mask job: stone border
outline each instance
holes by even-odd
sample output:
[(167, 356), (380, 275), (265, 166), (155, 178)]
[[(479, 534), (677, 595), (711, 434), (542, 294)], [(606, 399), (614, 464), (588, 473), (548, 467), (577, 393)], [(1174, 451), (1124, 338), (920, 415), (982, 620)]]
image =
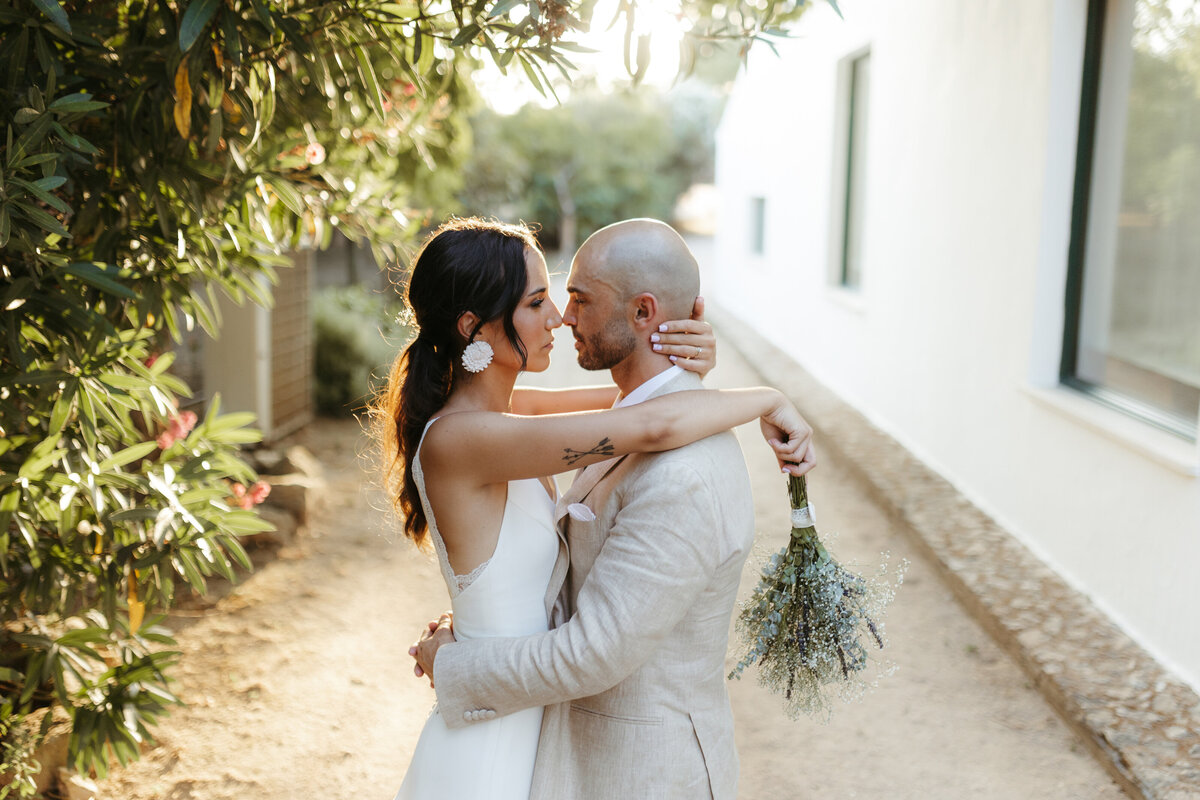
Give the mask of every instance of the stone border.
[(1147, 800), (1183, 800), (1200, 798), (1200, 696), (1161, 666), (1100, 611), (933, 470), (813, 378), (796, 361), (729, 312), (709, 305), (708, 317), (719, 330), (722, 345), (735, 348), (766, 382), (793, 397), (816, 431), (819, 450), (836, 451), (891, 520), (930, 558), (962, 604), (1022, 667), (1062, 718), (1075, 730), (1128, 794)]

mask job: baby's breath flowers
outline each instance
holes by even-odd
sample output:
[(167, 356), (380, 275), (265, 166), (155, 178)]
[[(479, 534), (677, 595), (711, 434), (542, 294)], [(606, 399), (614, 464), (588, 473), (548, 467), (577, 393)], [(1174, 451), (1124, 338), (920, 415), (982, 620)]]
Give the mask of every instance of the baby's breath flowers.
[(892, 581), (887, 574), (886, 561), (874, 578), (864, 578), (846, 569), (831, 556), (817, 536), (804, 476), (790, 476), (788, 485), (793, 517), (789, 545), (771, 557), (752, 596), (741, 611), (736, 624), (746, 651), (728, 678), (739, 677), (746, 667), (758, 664), (760, 683), (783, 696), (785, 712), (794, 719), (802, 713), (828, 716), (830, 709), (829, 688), (835, 686), (839, 695), (847, 699), (859, 697), (868, 686), (869, 647), (883, 649), (885, 642), (881, 616), (901, 581), (905, 564), (901, 564)]

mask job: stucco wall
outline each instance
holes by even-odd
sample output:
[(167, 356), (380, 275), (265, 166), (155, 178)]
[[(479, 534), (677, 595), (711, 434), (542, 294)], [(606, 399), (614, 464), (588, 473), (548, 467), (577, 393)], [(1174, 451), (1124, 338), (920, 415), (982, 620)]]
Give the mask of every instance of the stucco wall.
[[(785, 347), (805, 367), (959, 487), (1194, 688), (1200, 682), (1200, 480), (1198, 447), (1057, 388), (1086, 0), (916, 0), (900, 3), (843, 0), (844, 21), (818, 3), (776, 55), (758, 47), (736, 86), (718, 135), (717, 180), (721, 204), (715, 255), (706, 278), (712, 298)], [(839, 62), (868, 45), (872, 54), (863, 284), (855, 293), (835, 287), (831, 278), (837, 254), (839, 164)], [(766, 197), (765, 253), (750, 253), (752, 197)]]

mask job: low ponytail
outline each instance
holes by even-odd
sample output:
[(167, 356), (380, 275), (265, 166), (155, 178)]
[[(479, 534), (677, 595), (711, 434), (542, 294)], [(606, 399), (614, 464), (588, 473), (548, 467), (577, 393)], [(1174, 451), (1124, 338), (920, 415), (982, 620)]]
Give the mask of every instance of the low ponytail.
[(517, 351), (524, 355), (524, 347), (513, 328), (512, 316), (524, 293), (527, 281), (525, 249), (539, 249), (529, 228), (472, 218), (454, 219), (441, 226), (427, 238), (412, 263), (406, 297), (420, 332), (394, 361), (387, 382), (371, 401), (369, 411), (380, 447), (385, 490), (403, 521), (405, 535), (421, 547), (428, 542), (428, 523), (412, 473), (413, 461), (428, 421), (445, 405), (453, 388), (454, 365), (465, 345), (455, 327), (460, 316), (470, 310), (484, 322), (503, 317), (505, 330)]
[(412, 473), (412, 462), (429, 419), (444, 405), (449, 395), (452, 373), (448, 347), (436, 348), (426, 336), (418, 335), (394, 361), (387, 383), (370, 408), (376, 418), (377, 436), (381, 439), (385, 489), (403, 520), (405, 535), (419, 545), (424, 545), (427, 538), (427, 522)]

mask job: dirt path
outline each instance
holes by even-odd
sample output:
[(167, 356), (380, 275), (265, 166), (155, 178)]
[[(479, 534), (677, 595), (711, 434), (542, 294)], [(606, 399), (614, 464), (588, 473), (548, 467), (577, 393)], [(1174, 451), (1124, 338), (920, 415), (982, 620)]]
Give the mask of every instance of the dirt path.
[[(322, 421), (299, 438), (326, 465), (331, 501), (315, 518), (310, 537), (260, 568), (203, 614), (174, 620), (183, 655), (177, 688), (186, 703), (158, 728), (159, 746), (101, 783), (101, 799), (154, 800), (283, 800), (288, 797), (389, 799), (398, 787), (434, 694), (411, 676), (406, 648), (422, 624), (449, 604), (434, 563), (400, 539), (380, 497), (369, 488), (359, 453), (365, 447), (355, 423)], [(832, 458), (825, 456), (809, 484), (821, 514), (821, 531), (840, 531), (831, 548), (846, 563), (874, 564), (883, 549), (913, 562), (888, 621), (890, 657), (900, 668), (862, 701), (837, 707), (830, 723), (788, 721), (775, 700), (750, 678), (731, 684), (742, 767), (741, 797), (751, 799), (810, 798), (1115, 800), (1124, 796), (1026, 681), (1022, 673), (962, 611), (929, 565), (913, 554)], [(783, 482), (754, 428), (739, 431), (751, 469), (763, 549), (782, 547), (788, 526)], [(750, 369), (726, 346), (710, 385), (744, 385), (752, 381)], [(590, 377), (574, 369), (564, 341), (551, 382)], [(746, 593), (758, 577), (749, 565), (741, 586)]]

